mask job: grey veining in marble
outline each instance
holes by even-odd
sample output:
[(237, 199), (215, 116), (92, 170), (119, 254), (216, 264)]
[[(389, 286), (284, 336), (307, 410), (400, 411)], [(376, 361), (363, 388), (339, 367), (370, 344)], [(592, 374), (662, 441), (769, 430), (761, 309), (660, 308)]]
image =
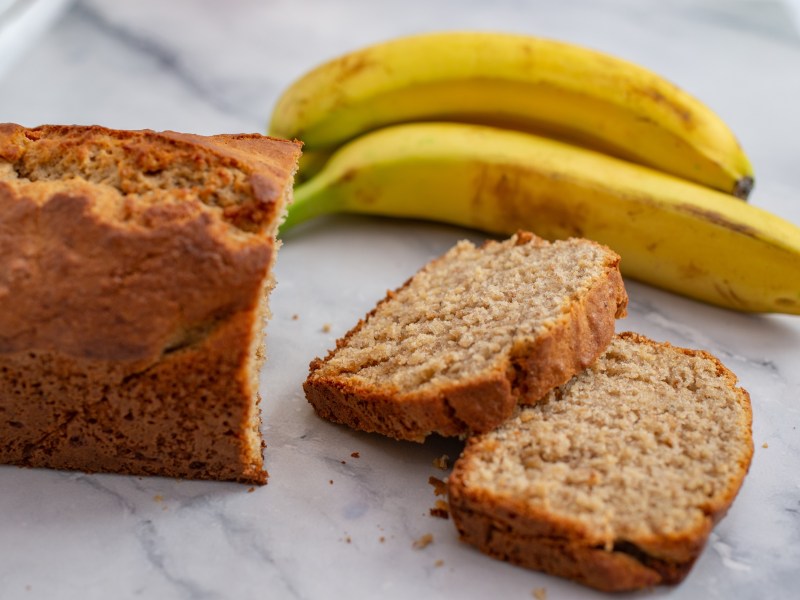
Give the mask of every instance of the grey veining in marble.
[[(401, 443), (348, 430), (316, 419), (300, 389), (310, 360), (323, 353), (381, 297), (461, 237), (482, 240), (478, 233), (445, 226), (355, 217), (336, 217), (313, 222), (287, 235), (279, 257), (268, 335), (268, 360), (261, 377), (269, 485), (252, 491), (241, 485), (0, 468), (0, 599), (217, 598), (531, 598), (533, 589), (546, 587), (548, 600), (602, 597), (577, 585), (495, 561), (459, 543), (452, 522), (429, 516), (436, 499), (427, 478), (447, 476), (432, 463), (443, 454), (456, 457), (460, 442), (435, 438), (423, 445)], [(202, 133), (263, 131), (280, 90), (310, 67), (341, 52), (404, 33), (461, 28), (515, 31), (564, 39), (617, 54), (657, 70), (708, 103), (733, 126), (754, 163), (758, 179), (752, 202), (800, 224), (800, 36), (788, 6), (776, 1), (720, 0), (424, 1), (310, 0), (156, 1), (77, 0), (57, 24), (0, 75), (0, 120), (24, 123), (97, 123), (113, 127), (169, 129)], [(633, 594), (633, 598), (710, 599), (800, 598), (800, 322), (797, 317), (744, 315), (712, 308), (629, 280), (630, 314), (618, 327), (716, 354), (737, 374), (753, 401), (755, 456), (740, 496), (715, 531), (689, 578), (680, 587)], [(413, 542), (430, 532), (434, 542), (422, 550), (413, 548)]]

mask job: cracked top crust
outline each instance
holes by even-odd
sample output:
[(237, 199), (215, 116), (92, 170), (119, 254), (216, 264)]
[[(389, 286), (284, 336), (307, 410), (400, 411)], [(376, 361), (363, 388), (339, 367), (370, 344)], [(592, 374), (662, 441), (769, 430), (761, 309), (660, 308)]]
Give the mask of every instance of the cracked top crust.
[(261, 299), (263, 281), (275, 250), (273, 236), (288, 195), (300, 144), (256, 135), (202, 137), (168, 132), (110, 130), (101, 127), (49, 126), (27, 129), (11, 123), (0, 127), (0, 353), (55, 350), (73, 358), (150, 362), (207, 334), (219, 322), (240, 311), (253, 309)]

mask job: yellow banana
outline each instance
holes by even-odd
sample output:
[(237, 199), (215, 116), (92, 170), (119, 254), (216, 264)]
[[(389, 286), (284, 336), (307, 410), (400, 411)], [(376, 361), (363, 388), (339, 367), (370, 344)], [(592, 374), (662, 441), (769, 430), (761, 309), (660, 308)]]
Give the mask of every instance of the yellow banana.
[(311, 178), (323, 168), (325, 164), (332, 154), (333, 150), (306, 151), (305, 149), (300, 157), (297, 171), (295, 175), (295, 184), (299, 184)]
[(506, 235), (525, 228), (549, 239), (582, 236), (607, 244), (622, 256), (621, 268), (627, 276), (702, 301), (742, 311), (800, 314), (800, 228), (748, 203), (731, 201), (725, 194), (665, 174), (602, 154), (529, 134), (477, 125), (449, 123), (412, 123), (389, 127), (360, 137), (339, 149), (318, 175), (295, 189), (295, 198), (282, 232), (314, 216), (335, 212), (352, 212), (434, 220)]
[(456, 121), (490, 125), (536, 133), (612, 154), (746, 199), (754, 181), (751, 165), (728, 126), (709, 108), (651, 71), (614, 57), (566, 43), (532, 37), (497, 33), (449, 32), (399, 38), (347, 54), (314, 69), (290, 86), (276, 104), (269, 129), (273, 136), (302, 139), (308, 152), (330, 150), (361, 134), (391, 124), (418, 121)]

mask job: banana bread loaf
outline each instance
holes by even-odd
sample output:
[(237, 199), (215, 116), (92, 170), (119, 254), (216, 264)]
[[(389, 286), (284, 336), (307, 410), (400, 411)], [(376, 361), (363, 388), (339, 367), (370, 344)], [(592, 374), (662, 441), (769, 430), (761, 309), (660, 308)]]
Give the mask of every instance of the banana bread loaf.
[(427, 266), (386, 298), (338, 342), (326, 358), (313, 361), (304, 387), (307, 398), (321, 417), (362, 430), (376, 432), (399, 439), (420, 441), (434, 431), (446, 436), (488, 431), (510, 417), (517, 403), (531, 404), (595, 360), (613, 337), (615, 318), (624, 315), (627, 299), (618, 267), (619, 257), (607, 248), (591, 241), (574, 239), (550, 243), (524, 231), (507, 240), (486, 242), (480, 249), (465, 240)]
[(748, 469), (753, 451), (749, 395), (737, 385), (735, 376), (710, 354), (675, 347), (629, 333), (616, 337), (605, 354), (595, 364), (549, 394), (538, 405), (521, 409), (515, 418), (491, 433), (471, 438), (448, 479), (450, 511), (463, 540), (494, 557), (581, 582), (603, 591), (620, 591), (681, 582), (701, 552), (714, 524), (724, 515), (736, 496)]
[(264, 483), (257, 373), (263, 359), (262, 337), (276, 249), (275, 234), (289, 197), (300, 144), (256, 135), (195, 136), (169, 132), (119, 131), (93, 126), (44, 126), (33, 129), (0, 124), (0, 449), (0, 463), (30, 466)]

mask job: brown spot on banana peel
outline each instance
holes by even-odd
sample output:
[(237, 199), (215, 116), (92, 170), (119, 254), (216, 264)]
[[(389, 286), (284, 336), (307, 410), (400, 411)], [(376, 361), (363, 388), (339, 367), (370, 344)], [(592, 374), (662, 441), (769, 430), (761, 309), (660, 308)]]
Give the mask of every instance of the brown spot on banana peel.
[(800, 306), (800, 300), (796, 299), (788, 298), (776, 298), (775, 303), (780, 306), (784, 307), (788, 309)]
[(747, 301), (739, 297), (727, 281), (723, 281), (721, 282), (714, 282), (713, 286), (717, 292), (733, 306), (737, 305), (745, 309), (748, 305)]
[[(557, 173), (533, 173), (529, 170), (512, 164), (500, 165), (482, 164), (477, 166), (471, 203), (472, 215), (499, 214), (499, 218), (489, 224), (477, 220), (479, 225), (491, 228), (494, 232), (510, 234), (520, 227), (528, 228), (545, 237), (583, 236), (585, 233), (579, 224), (584, 220), (581, 206), (568, 204), (556, 197), (549, 198), (545, 193), (536, 191), (530, 182), (531, 176), (555, 182), (563, 177)], [(675, 209), (727, 230), (756, 239), (760, 238), (758, 230), (744, 223), (732, 221), (722, 213), (687, 203), (675, 204)], [(627, 213), (632, 217), (643, 210), (652, 210), (654, 206), (645, 195), (625, 194), (631, 205)]]
[[(581, 221), (579, 207), (568, 205), (555, 196), (551, 197), (545, 193), (531, 192), (531, 171), (512, 165), (493, 165), (481, 164), (475, 166), (476, 173), (473, 185), (474, 192), (470, 204), (475, 225), (497, 233), (512, 234), (521, 227), (532, 230), (542, 237), (552, 239), (572, 236), (583, 237), (585, 233), (579, 225)], [(538, 175), (543, 179), (556, 180), (561, 176), (556, 173)], [(499, 216), (488, 223), (480, 218), (486, 214)]]
[(359, 170), (355, 168), (349, 168), (339, 177), (337, 181), (337, 185), (345, 184), (353, 180), (358, 176)]
[(695, 120), (693, 115), (689, 109), (674, 102), (669, 98), (653, 87), (645, 87), (643, 88), (632, 88), (632, 91), (636, 92), (654, 101), (655, 103), (665, 107), (672, 113), (677, 116), (682, 123), (690, 130), (695, 127)]
[(724, 215), (716, 211), (708, 210), (689, 204), (683, 203), (676, 205), (677, 210), (690, 214), (715, 225), (739, 234), (754, 238), (759, 240), (758, 230), (748, 225), (738, 222), (734, 222), (730, 220)]
[[(368, 54), (363, 53), (347, 54), (342, 56), (336, 60), (336, 66), (339, 71), (337, 78), (338, 83), (345, 83), (367, 69), (379, 64), (376, 60), (368, 58)], [(382, 67), (388, 68), (385, 63)]]
[[(381, 192), (373, 186), (356, 185), (350, 189), (349, 194), (353, 199), (352, 203), (348, 202), (347, 204), (353, 207), (373, 205), (377, 203)], [(337, 188), (346, 188), (350, 186), (351, 182), (357, 181), (361, 170), (353, 167), (346, 170), (336, 179), (332, 187)]]
[[(335, 60), (335, 66), (338, 71), (336, 77), (336, 86), (333, 87), (335, 95), (329, 110), (334, 111), (347, 106), (353, 101), (350, 98), (344, 91), (348, 85), (348, 81), (357, 77), (363, 72), (368, 70), (376, 66), (381, 66), (379, 62), (373, 59), (367, 57), (366, 53), (358, 53), (354, 54), (347, 54)], [(384, 64), (383, 68), (388, 68)]]
[(377, 203), (381, 193), (373, 188), (359, 188), (354, 192), (355, 204), (359, 206), (369, 206)]
[[(694, 115), (688, 107), (676, 102), (669, 96), (661, 92), (666, 86), (670, 91), (680, 93), (681, 89), (670, 82), (660, 81), (661, 90), (653, 85), (645, 85), (627, 88), (631, 94), (637, 94), (651, 100), (655, 103), (664, 107), (681, 121), (687, 129), (693, 129), (696, 125), (696, 120)], [(615, 73), (618, 69), (618, 58), (599, 54), (594, 56), (597, 66), (609, 73)], [(619, 76), (613, 84), (620, 89), (625, 89), (629, 82), (623, 79), (624, 76)]]
[(688, 264), (679, 266), (682, 277), (686, 279), (691, 279), (707, 277), (708, 275), (708, 271), (697, 265), (693, 262), (689, 262)]
[[(367, 207), (378, 203), (381, 195), (381, 190), (374, 185), (359, 183), (358, 179), (362, 169), (355, 167), (351, 167), (343, 172), (326, 185), (327, 192), (333, 194), (339, 194), (341, 198), (346, 199), (335, 212), (361, 212), (363, 207)], [(377, 214), (384, 214), (379, 211)], [(373, 212), (368, 210), (365, 212)]]
[[(694, 129), (696, 125), (696, 121), (695, 117), (691, 111), (685, 107), (673, 101), (658, 90), (652, 87), (646, 87), (638, 89), (634, 88), (632, 91), (637, 92), (651, 99), (656, 103), (665, 107), (679, 119), (688, 130)], [(755, 183), (753, 177), (749, 176), (744, 176), (737, 179), (729, 191), (734, 197), (746, 201), (751, 193)], [(720, 164), (719, 167), (722, 168), (725, 166)]]
[[(354, 78), (364, 71), (381, 64), (377, 61), (367, 57), (363, 52), (354, 54), (347, 54), (334, 60), (333, 64), (338, 70), (336, 77), (336, 85), (328, 87), (330, 99), (326, 112), (334, 112), (351, 104), (352, 100), (345, 92), (348, 80)], [(296, 113), (291, 120), (302, 122), (307, 121), (306, 110), (312, 98), (307, 96), (292, 97), (292, 110)], [(313, 129), (317, 123), (306, 123), (305, 125), (297, 128), (289, 135), (302, 140), (306, 136), (309, 128)], [(310, 151), (315, 146), (307, 146)], [(284, 138), (288, 135), (283, 133)]]

